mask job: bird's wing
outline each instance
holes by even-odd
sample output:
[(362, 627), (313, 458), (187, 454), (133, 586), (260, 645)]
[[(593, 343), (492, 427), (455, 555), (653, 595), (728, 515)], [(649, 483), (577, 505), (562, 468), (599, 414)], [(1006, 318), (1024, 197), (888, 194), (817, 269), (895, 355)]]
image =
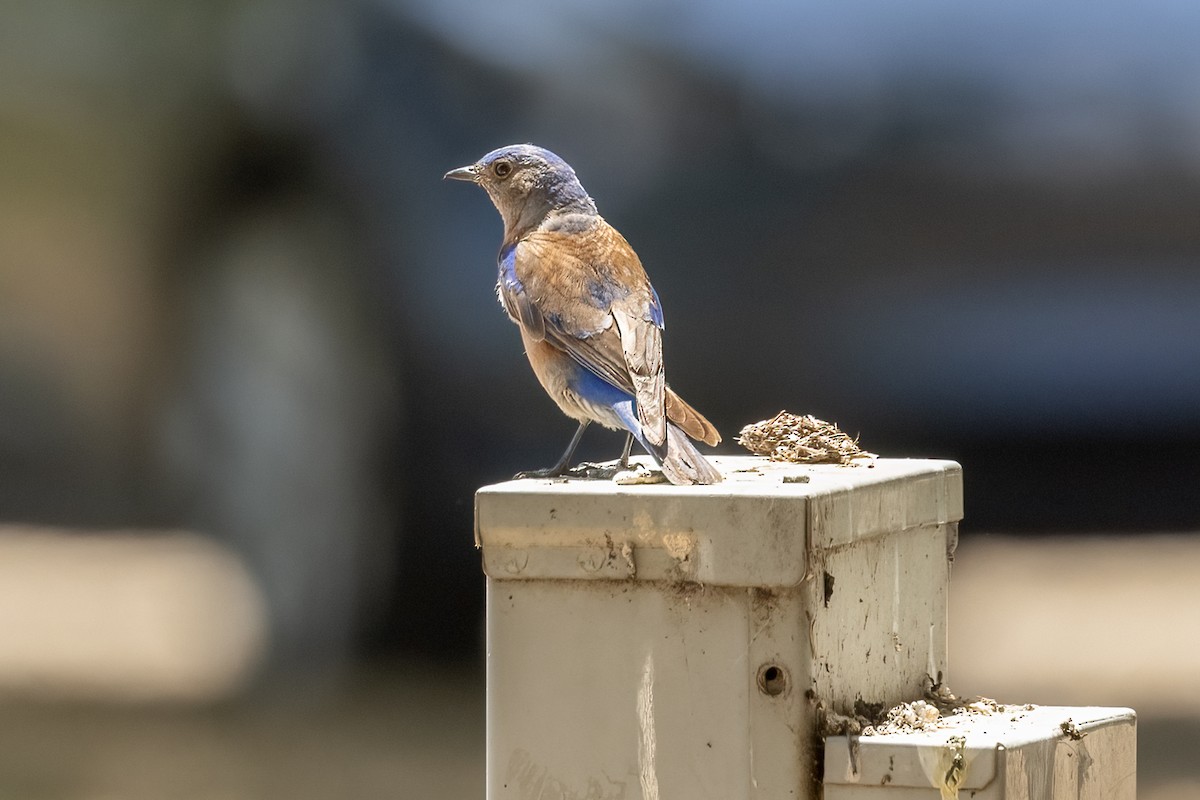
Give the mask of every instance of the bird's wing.
[(530, 296), (516, 275), (515, 265), (517, 244), (509, 244), (502, 248), (498, 259), (499, 273), (497, 285), (497, 295), (506, 312), (512, 320), (525, 329), (533, 341), (541, 341), (545, 338), (544, 317), (533, 307)]
[(634, 250), (616, 230), (602, 221), (583, 229), (538, 230), (528, 235), (516, 246), (513, 271), (531, 310), (540, 315), (545, 338), (571, 355), (574, 359), (612, 385), (635, 396), (643, 432), (653, 444), (661, 444), (666, 438), (665, 385), (661, 346), (662, 315), (659, 301)]
[(620, 338), (624, 359), (633, 383), (639, 418), (645, 435), (655, 446), (665, 442), (667, 419), (665, 413), (665, 375), (662, 361), (661, 338), (661, 329), (642, 317), (631, 314), (624, 304), (614, 304), (612, 312)]

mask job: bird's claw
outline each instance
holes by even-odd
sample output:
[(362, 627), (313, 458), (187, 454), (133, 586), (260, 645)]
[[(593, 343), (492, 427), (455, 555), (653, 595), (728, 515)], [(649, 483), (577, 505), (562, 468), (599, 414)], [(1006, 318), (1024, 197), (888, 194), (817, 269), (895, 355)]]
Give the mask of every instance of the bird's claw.
[(560, 477), (564, 474), (565, 470), (552, 468), (540, 469), (517, 472), (513, 477), (514, 480), (531, 479), (542, 479)]
[(553, 467), (542, 469), (523, 471), (516, 474), (513, 480), (532, 479), (565, 478), (599, 480), (611, 480), (620, 473), (629, 471), (630, 465), (622, 465), (618, 462), (597, 463), (584, 461), (570, 468)]
[(571, 468), (558, 471), (553, 469), (522, 472), (516, 478), (555, 478), (583, 480), (605, 480), (624, 485), (631, 484), (654, 483), (664, 482), (666, 478), (661, 471), (636, 462), (629, 462), (624, 465), (619, 461), (601, 463), (583, 462)]
[(607, 463), (583, 462), (569, 470), (569, 474), (574, 477), (597, 480), (612, 480), (622, 469), (619, 464)]

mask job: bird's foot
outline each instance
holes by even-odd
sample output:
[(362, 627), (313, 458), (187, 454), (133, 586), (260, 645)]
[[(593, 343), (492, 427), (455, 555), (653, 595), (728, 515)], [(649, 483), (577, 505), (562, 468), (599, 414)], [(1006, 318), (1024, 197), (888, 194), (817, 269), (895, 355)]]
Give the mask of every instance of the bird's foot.
[(597, 480), (610, 480), (620, 485), (641, 484), (665, 482), (666, 478), (661, 471), (650, 466), (636, 462), (629, 462), (623, 463), (619, 460), (599, 463), (585, 462), (571, 469), (568, 474), (575, 477)]
[(572, 477), (596, 480), (612, 480), (620, 470), (620, 466), (615, 462), (582, 462), (568, 470), (568, 474)]
[(563, 468), (557, 466), (548, 468), (518, 472), (513, 478), (514, 480), (529, 479), (540, 479), (561, 477), (568, 471)]
[(618, 460), (610, 462), (583, 462), (571, 468), (550, 468), (518, 472), (513, 480), (558, 478), (592, 480), (609, 480), (622, 485), (659, 483), (667, 481), (661, 470), (633, 461), (623, 464)]
[(527, 479), (567, 478), (580, 479), (610, 479), (619, 471), (618, 467), (590, 462), (583, 462), (573, 467), (553, 467), (519, 472), (514, 476), (514, 480)]
[(651, 465), (631, 463), (625, 468), (619, 470), (613, 478), (614, 482), (620, 485), (655, 484), (669, 482), (662, 470)]

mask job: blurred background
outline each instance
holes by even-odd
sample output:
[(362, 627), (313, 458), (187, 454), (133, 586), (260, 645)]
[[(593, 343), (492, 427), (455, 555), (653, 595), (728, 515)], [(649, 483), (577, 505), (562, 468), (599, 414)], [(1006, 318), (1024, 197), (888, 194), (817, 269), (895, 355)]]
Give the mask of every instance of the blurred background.
[[(975, 8), (947, 0), (786, 3), (401, 0), (228, 0), (212, 3), (58, 0), (4, 4), (0, 23), (0, 798), (475, 797), (483, 791), (482, 577), (472, 539), (473, 489), (556, 459), (574, 427), (539, 389), (492, 290), (501, 222), (482, 192), (440, 178), (500, 144), (533, 140), (569, 160), (604, 213), (637, 248), (666, 306), (669, 380), (732, 441), (740, 427), (785, 409), (835, 421), (881, 455), (954, 458), (965, 466), (967, 510), (951, 611), (954, 689), (1020, 701), (1133, 705), (1140, 710), (1142, 797), (1196, 797), (1200, 777), (1190, 746), (1200, 737), (1200, 604), (1193, 590), (1200, 546), (1200, 5), (1182, 0), (1116, 5), (1018, 1)], [(622, 438), (591, 431), (581, 456), (615, 458)]]

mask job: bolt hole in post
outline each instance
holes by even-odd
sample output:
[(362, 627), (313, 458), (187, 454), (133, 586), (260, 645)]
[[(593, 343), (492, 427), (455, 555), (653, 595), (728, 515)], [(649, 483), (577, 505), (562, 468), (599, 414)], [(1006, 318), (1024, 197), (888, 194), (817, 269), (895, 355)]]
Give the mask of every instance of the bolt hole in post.
[(783, 667), (772, 664), (765, 664), (758, 671), (757, 681), (760, 691), (769, 696), (775, 697), (781, 695), (787, 690), (788, 684), (787, 672)]

